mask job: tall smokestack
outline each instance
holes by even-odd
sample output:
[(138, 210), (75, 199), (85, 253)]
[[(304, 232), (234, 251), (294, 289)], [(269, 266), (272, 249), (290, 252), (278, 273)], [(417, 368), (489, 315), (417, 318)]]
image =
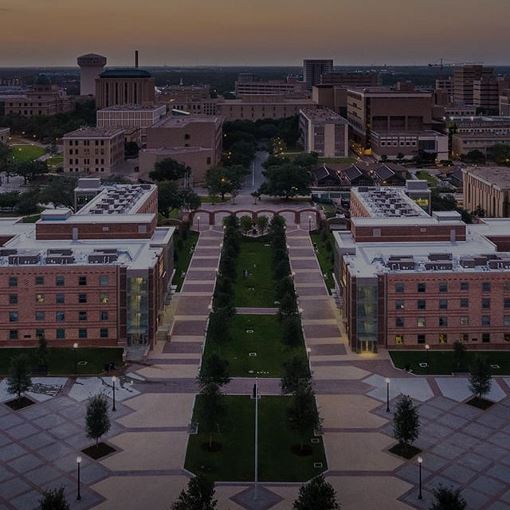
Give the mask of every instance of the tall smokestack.
[(139, 66), (139, 59), (138, 50), (135, 50), (135, 68), (138, 68)]

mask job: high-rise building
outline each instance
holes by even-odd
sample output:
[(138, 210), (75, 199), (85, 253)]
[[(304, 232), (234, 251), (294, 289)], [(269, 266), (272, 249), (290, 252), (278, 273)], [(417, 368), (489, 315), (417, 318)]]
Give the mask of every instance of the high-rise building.
[(454, 102), (469, 105), (474, 105), (474, 82), (484, 77), (494, 76), (494, 72), (493, 68), (484, 67), (483, 65), (473, 64), (468, 64), (454, 68), (453, 81), (453, 96)]
[(499, 77), (494, 75), (492, 76), (482, 76), (480, 79), (473, 82), (473, 105), (485, 114), (492, 115), (497, 115), (499, 111), (499, 98), (503, 91), (510, 88), (510, 78), (506, 77)]
[(310, 89), (321, 82), (321, 76), (325, 74), (333, 72), (333, 59), (305, 59), (303, 63), (303, 78), (306, 85), (308, 89)]
[(88, 54), (78, 57), (77, 62), (80, 69), (80, 95), (85, 96), (95, 96), (96, 88), (95, 81), (103, 71), (107, 61), (106, 57), (95, 54)]

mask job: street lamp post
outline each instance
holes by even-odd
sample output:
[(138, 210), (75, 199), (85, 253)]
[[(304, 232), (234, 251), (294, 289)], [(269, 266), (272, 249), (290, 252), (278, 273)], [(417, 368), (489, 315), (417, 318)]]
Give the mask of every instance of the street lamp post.
[(74, 373), (76, 377), (77, 375), (78, 366), (77, 355), (78, 343), (74, 343), (73, 346), (74, 365)]
[(197, 216), (197, 229), (199, 233), (200, 230), (200, 216)]
[(309, 226), (309, 230), (311, 233), (312, 227), (312, 217), (310, 214), (308, 217)]
[(385, 380), (386, 384), (386, 412), (388, 413), (390, 412), (390, 408), (389, 404), (390, 400), (390, 378), (386, 378)]
[(422, 467), (423, 459), (420, 455), (417, 460), (418, 460), (419, 472), (419, 490), (418, 499), (423, 499), (422, 492)]
[(76, 498), (78, 501), (81, 500), (81, 488), (80, 469), (82, 460), (81, 456), (76, 457), (77, 469), (77, 498)]
[(258, 378), (256, 378), (255, 383), (253, 387), (253, 396), (255, 400), (255, 436), (254, 440), (255, 444), (254, 474), (254, 488), (253, 499), (256, 500), (258, 499), (258, 398)]
[(429, 344), (425, 344), (426, 356), (427, 369), (427, 373), (429, 373), (430, 367), (430, 357), (429, 353), (430, 349), (430, 345)]
[(113, 400), (112, 411), (116, 411), (116, 401), (115, 394), (117, 377), (113, 375), (112, 380), (112, 394)]

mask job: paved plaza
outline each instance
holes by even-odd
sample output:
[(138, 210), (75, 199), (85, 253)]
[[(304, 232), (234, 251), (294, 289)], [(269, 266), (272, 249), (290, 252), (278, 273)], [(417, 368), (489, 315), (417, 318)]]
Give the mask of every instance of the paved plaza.
[[(464, 403), (470, 396), (465, 377), (416, 377), (395, 369), (386, 354), (358, 355), (351, 352), (346, 342), (333, 298), (328, 294), (307, 230), (288, 225), (289, 254), (303, 319), (303, 326), (321, 415), (328, 463), (327, 479), (336, 488), (343, 510), (399, 510), (430, 507), (432, 489), (440, 484), (462, 488), (470, 509), (510, 510), (510, 379), (496, 378), (490, 397), (496, 402), (488, 411), (481, 411)], [(103, 392), (111, 397), (111, 379), (98, 377), (86, 379), (38, 378), (32, 395), (37, 404), (16, 412), (1, 403), (6, 401), (5, 381), (0, 381), (0, 510), (35, 510), (42, 490), (63, 486), (72, 509), (138, 510), (141, 503), (152, 510), (167, 510), (191, 476), (183, 468), (192, 410), (197, 389), (194, 380), (198, 372), (222, 239), (221, 227), (201, 226), (201, 234), (181, 293), (177, 296), (168, 341), (160, 341), (143, 364), (130, 366), (117, 391), (117, 410), (112, 415), (112, 429), (103, 439), (118, 451), (97, 462), (82, 454), (82, 501), (76, 501), (76, 455), (92, 442), (84, 436), (85, 400), (92, 394)], [(391, 414), (386, 412), (386, 377), (390, 377), (391, 408), (401, 393), (410, 395), (418, 406), (422, 425), (417, 446), (423, 449), (423, 501), (417, 498), (418, 467), (415, 459), (407, 461), (388, 452), (393, 444)], [(263, 509), (290, 510), (298, 492), (299, 484), (264, 484)], [(235, 510), (254, 508), (246, 493), (250, 485), (219, 483), (216, 490), (220, 510)], [(235, 378), (225, 390), (230, 394), (249, 394), (253, 380)], [(259, 386), (262, 395), (278, 394), (280, 380), (264, 379)]]

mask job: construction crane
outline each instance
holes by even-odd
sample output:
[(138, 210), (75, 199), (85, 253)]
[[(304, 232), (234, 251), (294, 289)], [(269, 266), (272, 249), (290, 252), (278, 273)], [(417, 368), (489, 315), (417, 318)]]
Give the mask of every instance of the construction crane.
[(438, 68), (442, 69), (445, 67), (451, 67), (469, 65), (483, 65), (483, 62), (445, 62), (443, 58), (441, 58), (438, 63), (430, 63), (429, 62), (428, 67), (440, 67)]

